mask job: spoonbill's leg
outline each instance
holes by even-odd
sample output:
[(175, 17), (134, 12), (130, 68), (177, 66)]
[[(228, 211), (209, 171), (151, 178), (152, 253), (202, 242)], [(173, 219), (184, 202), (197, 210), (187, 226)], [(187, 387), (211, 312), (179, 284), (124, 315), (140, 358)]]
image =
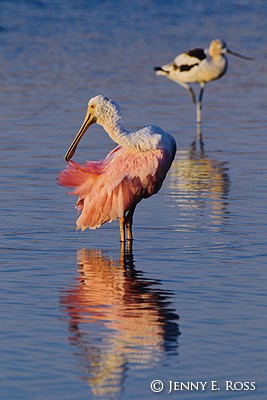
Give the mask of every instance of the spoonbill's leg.
[(129, 265), (132, 269), (133, 265), (133, 255), (132, 251), (133, 241), (127, 240), (127, 242), (121, 242), (120, 247), (120, 266), (124, 268), (129, 268)]
[(136, 205), (129, 210), (125, 220), (126, 224), (126, 226), (127, 240), (132, 241), (133, 239), (132, 228), (133, 220), (133, 216), (136, 206)]
[(124, 216), (119, 219), (120, 233), (120, 240), (121, 242), (125, 242), (125, 216)]

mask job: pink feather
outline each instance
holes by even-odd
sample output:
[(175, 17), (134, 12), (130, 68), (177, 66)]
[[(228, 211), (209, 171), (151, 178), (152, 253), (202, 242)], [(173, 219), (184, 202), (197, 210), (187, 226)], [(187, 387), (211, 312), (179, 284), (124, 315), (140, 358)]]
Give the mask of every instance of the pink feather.
[(173, 155), (164, 149), (158, 149), (151, 151), (137, 151), (130, 148), (119, 146), (109, 153), (105, 159), (98, 162), (94, 162), (90, 161), (83, 165), (70, 161), (67, 167), (59, 174), (58, 183), (64, 186), (75, 188), (70, 194), (79, 196), (76, 206), (81, 213), (77, 221), (77, 229), (96, 229), (106, 222), (110, 222), (121, 217), (134, 206), (144, 198), (147, 198), (158, 192), (171, 165)]

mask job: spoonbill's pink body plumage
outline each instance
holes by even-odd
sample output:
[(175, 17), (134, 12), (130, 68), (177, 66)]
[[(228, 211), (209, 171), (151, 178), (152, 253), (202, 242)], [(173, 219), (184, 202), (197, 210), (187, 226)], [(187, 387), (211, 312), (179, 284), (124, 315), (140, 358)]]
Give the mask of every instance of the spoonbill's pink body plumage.
[[(125, 241), (125, 226), (127, 230), (127, 239), (132, 240), (132, 224), (133, 214), (136, 206), (143, 198), (147, 198), (159, 191), (175, 156), (176, 148), (175, 141), (172, 136), (155, 126), (149, 126), (135, 132), (125, 130), (122, 124), (118, 105), (103, 96), (97, 96), (89, 101), (87, 114), (83, 125), (66, 155), (66, 160), (70, 162), (66, 169), (59, 174), (59, 184), (75, 189), (70, 193), (78, 196), (77, 207), (81, 214), (77, 221), (77, 228), (83, 230), (87, 228), (95, 229), (106, 223), (120, 218), (120, 233), (121, 241)], [(88, 127), (94, 122), (98, 123), (104, 127), (112, 139), (120, 145), (109, 153), (106, 158), (100, 161), (90, 161), (82, 165), (70, 160), (73, 155), (81, 137)]]

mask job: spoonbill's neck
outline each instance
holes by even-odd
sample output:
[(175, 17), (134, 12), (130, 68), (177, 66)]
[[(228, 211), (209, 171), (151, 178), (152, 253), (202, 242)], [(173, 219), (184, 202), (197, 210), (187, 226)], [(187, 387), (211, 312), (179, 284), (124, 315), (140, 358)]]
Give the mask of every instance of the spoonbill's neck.
[(120, 145), (124, 147), (131, 147), (130, 132), (131, 131), (126, 130), (123, 124), (121, 117), (117, 112), (115, 115), (105, 115), (105, 118), (98, 121), (99, 124), (102, 125), (105, 130), (113, 141)]
[[(97, 123), (101, 125), (109, 135), (112, 140), (121, 146), (129, 148), (136, 151), (152, 151), (161, 147), (169, 144), (169, 136), (159, 128), (155, 126), (147, 126), (139, 130), (135, 131), (129, 131), (124, 127), (120, 113), (116, 110), (113, 109), (110, 113), (110, 109), (99, 118), (98, 117)], [(163, 144), (165, 139), (166, 144)]]

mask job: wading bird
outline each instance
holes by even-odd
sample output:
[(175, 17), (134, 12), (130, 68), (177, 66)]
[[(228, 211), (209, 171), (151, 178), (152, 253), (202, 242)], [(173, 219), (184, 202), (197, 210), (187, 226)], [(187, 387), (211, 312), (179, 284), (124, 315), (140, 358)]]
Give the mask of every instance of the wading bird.
[[(227, 72), (227, 59), (225, 54), (231, 54), (238, 57), (249, 60), (254, 59), (239, 54), (228, 49), (226, 43), (219, 39), (215, 39), (210, 44), (208, 50), (197, 48), (183, 53), (179, 55), (171, 63), (158, 67), (153, 68), (155, 69), (157, 75), (162, 75), (184, 87), (189, 92), (193, 102), (197, 104), (197, 123), (201, 124), (201, 112), (204, 89), (207, 82), (221, 78)], [(200, 87), (199, 95), (197, 100), (194, 92), (189, 83), (199, 83)]]
[[(69, 163), (65, 170), (60, 173), (58, 179), (60, 185), (75, 188), (70, 194), (77, 195), (78, 199), (76, 206), (81, 213), (77, 221), (77, 229), (85, 230), (86, 228), (95, 229), (100, 227), (104, 223), (119, 219), (120, 225), (120, 241), (125, 242), (125, 228), (128, 241), (133, 239), (132, 230), (133, 216), (136, 206), (143, 198), (147, 198), (159, 191), (175, 156), (176, 150), (176, 143), (172, 136), (157, 126), (148, 126), (136, 131), (129, 131), (124, 128), (118, 104), (100, 94), (89, 101), (85, 119), (79, 131), (66, 154), (65, 158)], [(100, 124), (118, 146), (107, 155), (105, 159), (98, 162), (90, 161), (83, 165), (70, 161), (74, 154), (80, 139), (92, 123)]]

